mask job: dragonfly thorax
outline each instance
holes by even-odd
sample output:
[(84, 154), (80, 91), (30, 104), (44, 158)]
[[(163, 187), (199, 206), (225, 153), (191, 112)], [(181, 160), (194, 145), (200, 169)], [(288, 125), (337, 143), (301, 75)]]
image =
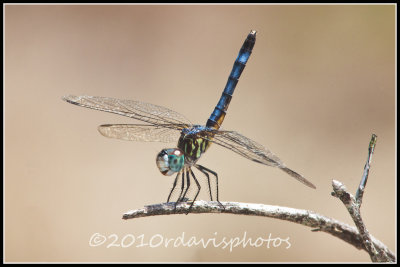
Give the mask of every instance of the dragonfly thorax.
[(194, 164), (208, 148), (210, 144), (209, 137), (206, 133), (209, 130), (206, 126), (195, 125), (191, 128), (186, 128), (182, 130), (181, 135), (178, 142), (178, 148), (183, 151), (185, 156), (185, 160), (187, 164)]
[(176, 148), (171, 148), (169, 149), (164, 149), (157, 155), (156, 162), (157, 166), (162, 174), (165, 175), (169, 176), (175, 173), (180, 171), (183, 168), (185, 161), (184, 153), (180, 149)]

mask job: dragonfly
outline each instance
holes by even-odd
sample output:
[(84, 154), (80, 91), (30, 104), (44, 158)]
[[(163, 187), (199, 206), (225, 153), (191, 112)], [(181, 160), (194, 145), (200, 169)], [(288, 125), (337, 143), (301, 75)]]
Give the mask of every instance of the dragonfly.
[[(301, 175), (287, 167), (278, 157), (265, 147), (235, 131), (224, 130), (220, 128), (225, 117), (236, 86), (250, 56), (256, 41), (256, 30), (251, 30), (244, 42), (235, 61), (227, 82), (219, 101), (207, 121), (206, 125), (193, 124), (183, 115), (165, 107), (139, 101), (93, 96), (76, 96), (72, 95), (64, 96), (63, 100), (79, 106), (112, 113), (132, 118), (145, 123), (143, 124), (105, 124), (98, 127), (99, 132), (106, 137), (131, 141), (154, 142), (162, 142), (169, 143), (178, 140), (177, 147), (162, 149), (156, 158), (156, 164), (160, 172), (167, 177), (176, 174), (172, 188), (168, 196), (167, 203), (169, 203), (173, 194), (179, 196), (175, 202), (175, 209), (178, 202), (185, 202), (189, 200), (187, 193), (194, 180), (197, 190), (186, 215), (190, 211), (201, 190), (201, 186), (193, 171), (194, 167), (206, 177), (211, 201), (216, 200), (220, 206), (224, 208), (219, 200), (218, 177), (217, 173), (197, 163), (203, 154), (207, 151), (211, 144), (216, 144), (232, 151), (248, 159), (261, 164), (278, 168), (310, 188), (317, 189), (314, 185)], [(211, 180), (215, 186), (214, 190), (211, 189)]]

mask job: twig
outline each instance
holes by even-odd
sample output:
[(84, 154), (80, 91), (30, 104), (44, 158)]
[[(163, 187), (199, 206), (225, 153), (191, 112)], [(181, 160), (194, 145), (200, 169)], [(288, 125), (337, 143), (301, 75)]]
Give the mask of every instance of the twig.
[(372, 241), (372, 238), (369, 233), (361, 217), (359, 206), (355, 198), (352, 194), (348, 193), (346, 188), (341, 182), (333, 180), (332, 184), (334, 192), (332, 195), (339, 198), (343, 203), (347, 209), (353, 220), (360, 234), (363, 243), (366, 250), (369, 254), (373, 262), (385, 262), (390, 261), (389, 257), (386, 255), (385, 250), (380, 250), (380, 254), (376, 249)]
[(366, 163), (364, 167), (364, 170), (362, 178), (359, 186), (356, 193), (355, 199), (358, 204), (359, 207), (361, 207), (363, 194), (364, 194), (364, 190), (367, 182), (370, 166), (372, 159), (372, 155), (374, 151), (377, 139), (377, 136), (373, 133), (371, 139), (368, 149), (368, 155)]
[[(222, 202), (226, 209), (222, 209), (217, 202), (208, 202), (200, 200), (195, 202), (190, 213), (227, 213), (241, 215), (262, 216), (284, 220), (300, 224), (313, 228), (312, 232), (318, 231), (325, 232), (337, 237), (354, 246), (358, 249), (362, 249), (366, 250), (361, 237), (356, 228), (316, 213), (311, 211), (278, 206), (232, 202)], [(144, 217), (162, 215), (185, 214), (191, 203), (182, 202), (177, 204), (176, 209), (174, 211), (175, 202), (164, 203), (146, 206), (142, 209), (134, 210), (126, 212), (123, 216), (124, 220)], [(395, 255), (383, 244), (378, 240), (371, 236), (372, 243), (380, 250), (386, 252), (391, 261), (395, 261)]]
[(344, 184), (338, 181), (333, 180), (332, 183), (333, 190), (332, 195), (339, 198), (343, 203), (347, 209), (353, 220), (360, 234), (363, 243), (366, 250), (369, 254), (373, 262), (387, 262), (393, 260), (388, 255), (387, 251), (375, 246), (369, 233), (361, 217), (360, 208), (365, 187), (367, 182), (370, 165), (372, 158), (377, 139), (377, 135), (373, 134), (369, 145), (367, 161), (365, 165), (363, 175), (355, 197), (350, 193), (347, 190)]

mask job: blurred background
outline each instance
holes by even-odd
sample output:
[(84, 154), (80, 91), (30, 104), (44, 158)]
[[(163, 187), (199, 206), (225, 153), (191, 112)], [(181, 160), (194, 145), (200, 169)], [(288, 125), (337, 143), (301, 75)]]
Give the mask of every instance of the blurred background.
[[(205, 124), (221, 94), (240, 48), (250, 30), (257, 30), (257, 43), (239, 82), (223, 125), (224, 129), (235, 130), (270, 149), (291, 168), (302, 174), (317, 186), (317, 190), (310, 189), (279, 170), (252, 162), (224, 148), (212, 146), (199, 163), (219, 173), (220, 200), (275, 205), (311, 210), (354, 226), (352, 219), (341, 202), (330, 195), (332, 179), (341, 180), (354, 195), (361, 178), (372, 132), (379, 136), (361, 211), (369, 232), (395, 252), (396, 240), (395, 59), (395, 5), (71, 5), (5, 5), (5, 82), (4, 98), (5, 167), (4, 176), (5, 238), (4, 261), (9, 262), (158, 262), (370, 262), (369, 255), (334, 237), (300, 225), (268, 218), (222, 214), (196, 214), (149, 217), (125, 221), (121, 219), (124, 212), (151, 204), (165, 202), (174, 178), (160, 175), (154, 160), (160, 150), (177, 144), (130, 142), (105, 138), (98, 133), (97, 125), (108, 123), (139, 123), (129, 118), (74, 106), (60, 100), (64, 94), (89, 95), (138, 100), (164, 106), (183, 114), (194, 123)], [(188, 240), (192, 237), (218, 240), (236, 238), (289, 238), (290, 247), (238, 247), (231, 250), (213, 246), (173, 247), (143, 245), (183, 236)], [(97, 243), (104, 236), (103, 244), (93, 248), (88, 243), (94, 235)], [(205, 188), (198, 199), (209, 200)], [(116, 245), (132, 243), (135, 237), (135, 244), (125, 248)]]

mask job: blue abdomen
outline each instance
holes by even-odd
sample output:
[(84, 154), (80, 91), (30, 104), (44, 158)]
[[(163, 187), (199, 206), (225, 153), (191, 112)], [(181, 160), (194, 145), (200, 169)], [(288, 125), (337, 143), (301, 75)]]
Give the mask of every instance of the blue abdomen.
[(240, 76), (245, 67), (248, 60), (250, 56), (256, 40), (256, 31), (252, 30), (248, 35), (242, 46), (236, 59), (224, 90), (220, 99), (213, 112), (207, 122), (206, 126), (215, 129), (219, 129), (223, 121), (230, 102)]

